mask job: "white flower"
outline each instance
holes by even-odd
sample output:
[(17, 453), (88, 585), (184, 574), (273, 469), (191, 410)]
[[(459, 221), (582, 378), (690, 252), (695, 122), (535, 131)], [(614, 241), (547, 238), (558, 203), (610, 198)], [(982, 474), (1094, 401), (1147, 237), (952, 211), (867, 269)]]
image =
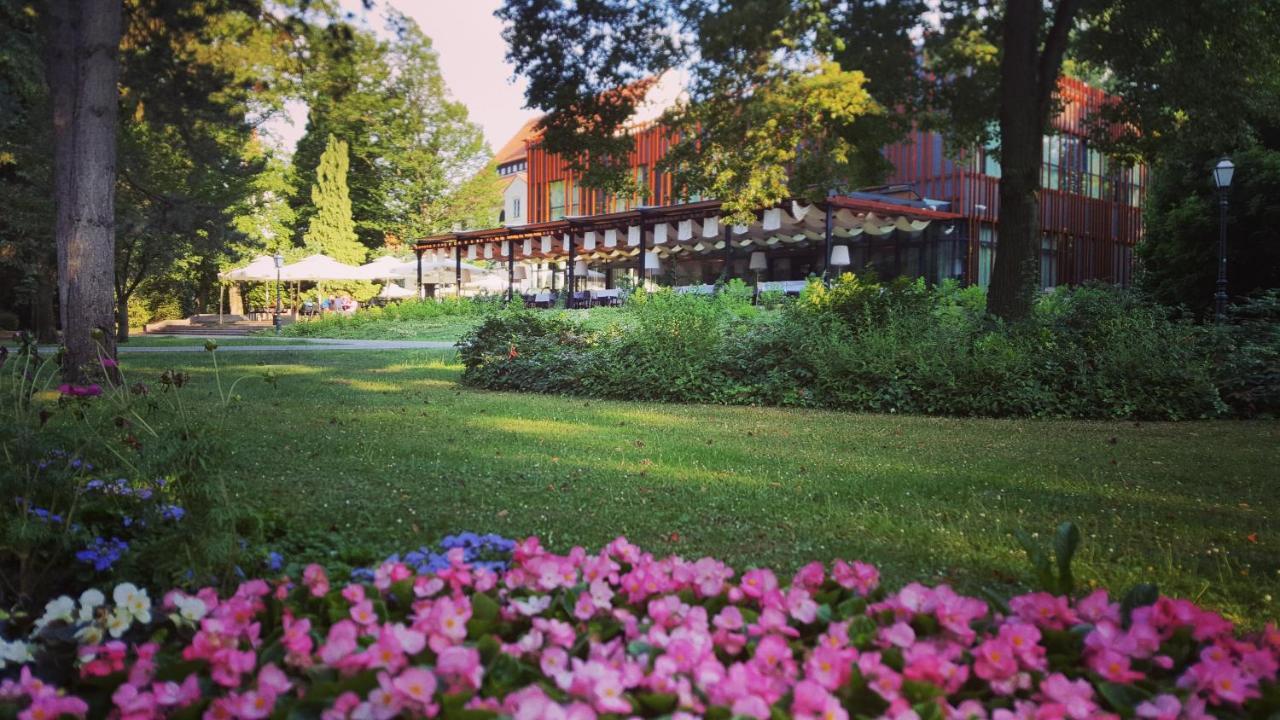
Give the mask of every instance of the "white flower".
[(114, 638), (119, 638), (129, 629), (132, 619), (128, 611), (123, 607), (117, 607), (115, 611), (108, 616), (106, 626), (109, 634)]
[(96, 645), (101, 643), (103, 639), (103, 633), (102, 628), (95, 624), (84, 625), (76, 634), (75, 637), (80, 644), (87, 645)]
[(201, 620), (207, 613), (207, 609), (205, 603), (198, 598), (179, 594), (176, 594), (173, 601), (183, 619), (193, 623)]
[(526, 600), (514, 600), (512, 603), (522, 615), (529, 616), (537, 615), (541, 613), (549, 607), (552, 601), (550, 595), (544, 596), (535, 596), (531, 597)]
[(56, 621), (72, 622), (75, 609), (75, 601), (68, 596), (60, 596), (47, 604), (43, 615), (35, 623), (33, 627), (36, 635), (48, 624)]
[(92, 622), (96, 610), (105, 603), (105, 598), (102, 592), (96, 589), (90, 588), (82, 593), (79, 599), (80, 606), (79, 619), (80, 622)]
[(151, 601), (145, 590), (140, 589), (130, 583), (122, 583), (113, 590), (113, 598), (117, 606), (116, 612), (125, 612), (131, 619), (144, 624), (151, 622), (150, 610), (151, 606)]
[(7, 664), (11, 664), (21, 665), (32, 661), (33, 657), (27, 644), (21, 641), (17, 641), (9, 642), (0, 637), (0, 670), (3, 670)]

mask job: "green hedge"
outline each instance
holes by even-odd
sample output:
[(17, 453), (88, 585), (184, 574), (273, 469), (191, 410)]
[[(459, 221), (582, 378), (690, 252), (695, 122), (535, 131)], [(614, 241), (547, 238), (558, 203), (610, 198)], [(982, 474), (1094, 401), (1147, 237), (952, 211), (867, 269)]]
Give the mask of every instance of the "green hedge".
[(589, 330), (567, 314), (512, 309), (490, 316), (463, 339), (464, 382), (479, 387), (649, 400), (826, 407), (859, 411), (976, 416), (1179, 419), (1275, 413), (1280, 405), (1277, 323), (1270, 313), (1276, 298), (1255, 302), (1254, 319), (1223, 328), (1200, 325), (1131, 291), (1099, 286), (1059, 290), (1041, 297), (1030, 320), (1010, 327), (986, 316), (983, 291), (950, 284), (935, 288), (903, 280), (883, 284), (847, 275), (828, 288), (812, 283), (800, 298), (776, 310), (758, 310), (740, 284), (712, 298), (661, 292), (629, 302), (621, 320), (602, 330)]

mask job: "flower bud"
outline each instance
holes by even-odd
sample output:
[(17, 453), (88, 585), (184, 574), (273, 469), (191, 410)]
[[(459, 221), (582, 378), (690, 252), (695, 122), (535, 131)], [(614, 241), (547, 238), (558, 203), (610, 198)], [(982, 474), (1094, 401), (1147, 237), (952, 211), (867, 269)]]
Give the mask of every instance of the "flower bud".
[(212, 339), (207, 339), (204, 345), (205, 350), (211, 352), (216, 350), (218, 346), (216, 342)]

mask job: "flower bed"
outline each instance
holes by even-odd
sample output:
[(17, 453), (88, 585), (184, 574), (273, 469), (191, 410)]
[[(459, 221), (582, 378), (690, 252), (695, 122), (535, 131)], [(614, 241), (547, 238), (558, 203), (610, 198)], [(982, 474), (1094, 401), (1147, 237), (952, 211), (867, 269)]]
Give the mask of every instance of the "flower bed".
[(1014, 598), (1005, 606), (917, 584), (886, 592), (874, 567), (861, 563), (809, 564), (786, 583), (765, 568), (741, 574), (715, 559), (654, 558), (620, 537), (595, 555), (576, 548), (567, 555), (549, 554), (533, 537), (515, 545), (505, 572), (467, 564), (465, 546), (450, 548), (442, 564), (421, 556), (421, 573), (398, 560), (380, 565), (369, 582), (338, 585), (319, 565), (309, 565), (294, 579), (246, 581), (229, 597), (207, 588), (193, 594), (171, 591), (154, 604), (145, 591), (125, 583), (113, 589), (110, 602), (98, 591), (52, 601), (27, 641), (0, 644), (0, 714), (43, 719), (63, 714), (143, 718), (155, 716), (385, 718), (397, 716), (587, 718), (609, 715), (659, 717), (818, 717), (1143, 718), (1269, 717), (1280, 708), (1280, 629), (1243, 637), (1224, 619), (1187, 601), (1158, 597), (1115, 602), (1102, 589), (1077, 600), (1039, 592)]

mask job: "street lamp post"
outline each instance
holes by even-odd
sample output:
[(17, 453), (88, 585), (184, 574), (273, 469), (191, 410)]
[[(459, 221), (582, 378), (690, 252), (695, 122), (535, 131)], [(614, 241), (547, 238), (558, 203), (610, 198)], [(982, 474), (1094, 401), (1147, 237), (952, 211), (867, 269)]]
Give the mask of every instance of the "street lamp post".
[(1215, 318), (1217, 322), (1222, 322), (1225, 317), (1228, 297), (1227, 292), (1226, 266), (1227, 260), (1226, 252), (1228, 207), (1228, 192), (1231, 184), (1234, 171), (1234, 165), (1229, 158), (1224, 157), (1218, 161), (1213, 171), (1213, 180), (1219, 192), (1220, 222), (1218, 257), (1218, 272), (1216, 284), (1215, 303)]
[(284, 264), (284, 258), (282, 254), (276, 253), (273, 258), (277, 271), (276, 294), (276, 309), (274, 319), (274, 330), (277, 337), (280, 333), (282, 320), (281, 293), (281, 269)]

